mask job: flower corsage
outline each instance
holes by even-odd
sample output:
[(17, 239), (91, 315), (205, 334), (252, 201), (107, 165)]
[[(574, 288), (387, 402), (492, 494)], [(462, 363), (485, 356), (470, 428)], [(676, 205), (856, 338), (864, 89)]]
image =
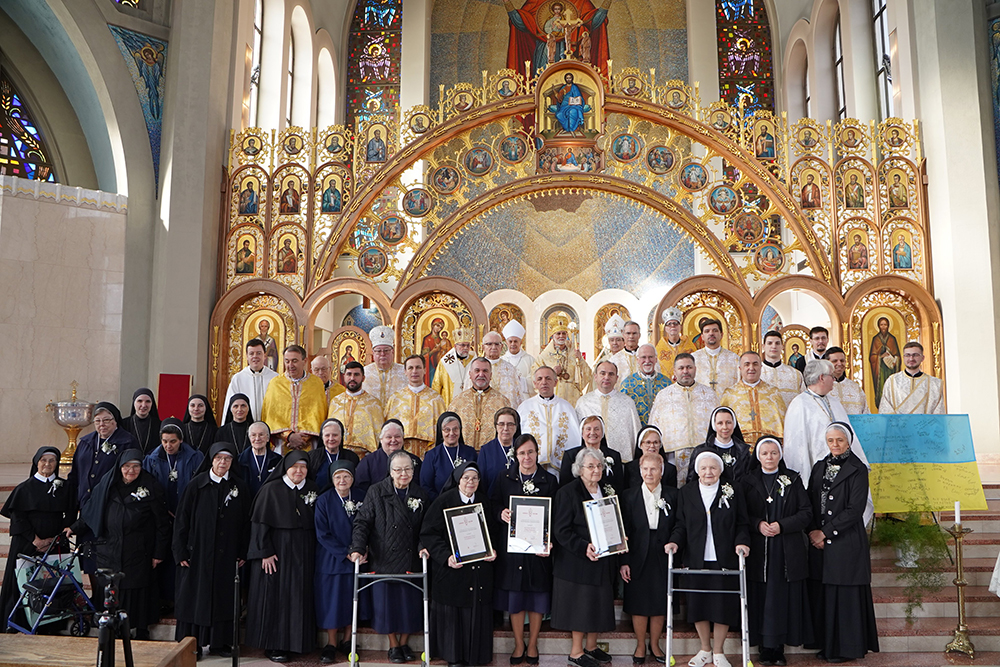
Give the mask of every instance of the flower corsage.
[(140, 487), (134, 492), (130, 495), (137, 501), (139, 501), (149, 497), (150, 493), (148, 489), (144, 487)]
[(105, 442), (101, 444), (100, 449), (106, 454), (111, 454), (117, 450), (117, 446), (109, 441), (105, 441)]
[(348, 516), (352, 516), (358, 512), (363, 502), (361, 501), (356, 502), (351, 500), (348, 500), (343, 503), (343, 507)]
[(665, 517), (669, 517), (669, 510), (672, 509), (668, 503), (663, 498), (659, 498), (656, 503), (656, 507), (663, 512)]
[(729, 509), (730, 505), (729, 501), (734, 495), (734, 490), (732, 486), (728, 483), (722, 485), (722, 490), (719, 506), (720, 508), (724, 506)]
[(779, 495), (783, 497), (786, 488), (792, 484), (790, 478), (786, 475), (781, 475), (777, 478), (777, 482), (779, 486)]
[(422, 505), (422, 499), (414, 497), (409, 497), (411, 498), (407, 498), (406, 504), (409, 509), (414, 512), (418, 511)]
[(727, 452), (724, 452), (721, 457), (725, 465), (729, 466), (733, 464), (735, 460), (733, 456)]
[(616, 491), (611, 484), (605, 484), (603, 487), (603, 492), (606, 497), (616, 495)]
[(224, 500), (224, 505), (227, 507), (231, 499), (238, 497), (239, 493), (237, 487), (233, 486), (229, 492), (226, 496)]
[(317, 498), (317, 493), (314, 491), (310, 491), (310, 492), (301, 496), (304, 502), (308, 506), (312, 506), (315, 502)]
[(615, 460), (611, 457), (605, 457), (604, 462), (605, 460), (605, 473), (609, 475), (612, 471), (612, 466)]
[(58, 489), (62, 486), (64, 482), (61, 478), (57, 478), (52, 481), (52, 485), (48, 491), (48, 494), (55, 495)]
[(841, 466), (835, 464), (827, 466), (824, 476), (824, 480), (831, 482), (835, 479), (841, 468)]
[(527, 495), (534, 495), (538, 490), (532, 479), (527, 479), (529, 480), (524, 481), (522, 486), (523, 492)]

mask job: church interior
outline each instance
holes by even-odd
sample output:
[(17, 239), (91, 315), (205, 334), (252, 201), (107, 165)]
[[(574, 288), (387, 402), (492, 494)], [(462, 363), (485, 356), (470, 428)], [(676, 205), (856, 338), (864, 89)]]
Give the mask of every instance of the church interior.
[[(0, 329), (6, 342), (0, 374), (1, 463), (24, 464), (39, 445), (67, 441), (45, 405), (71, 396), (129, 406), (134, 389), (151, 386), (182, 413), (188, 394), (205, 394), (219, 416), (231, 377), (247, 364), (245, 343), (257, 337), (274, 339), (273, 369), (282, 372), (281, 349), (294, 343), (342, 368), (349, 361), (372, 363), (372, 327), (393, 327), (396, 361), (424, 354), (432, 367), (460, 330), (472, 329), (475, 346), (514, 319), (523, 325), (525, 351), (534, 356), (547, 345), (553, 315), (568, 318), (572, 342), (589, 362), (601, 356), (610, 318), (639, 322), (642, 342), (659, 343), (667, 309), (681, 309), (683, 335), (696, 340), (704, 317), (721, 321), (726, 349), (761, 351), (764, 333), (779, 331), (787, 363), (810, 349), (809, 329), (824, 326), (875, 413), (885, 373), (900, 370), (898, 353), (912, 340), (924, 346), (923, 372), (942, 380), (948, 414), (968, 414), (982, 482), (1000, 482), (1000, 7), (988, 0), (290, 0), (0, 0)], [(546, 39), (546, 23), (566, 21), (564, 37)], [(898, 354), (890, 363), (875, 349), (891, 338)]]

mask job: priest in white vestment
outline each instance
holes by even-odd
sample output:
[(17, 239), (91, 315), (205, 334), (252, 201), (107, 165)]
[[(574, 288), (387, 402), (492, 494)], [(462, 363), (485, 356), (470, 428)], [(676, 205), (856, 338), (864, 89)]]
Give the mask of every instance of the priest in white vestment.
[(516, 320), (511, 320), (504, 327), (502, 332), (508, 347), (508, 351), (501, 358), (515, 367), (521, 376), (523, 393), (526, 398), (535, 392), (531, 382), (531, 370), (535, 359), (523, 349), (523, 342), (526, 331), (522, 325)]
[(835, 383), (830, 395), (838, 399), (846, 411), (848, 415), (861, 414), (870, 414), (868, 399), (860, 385), (852, 379), (846, 376), (846, 354), (841, 347), (832, 346), (828, 348), (824, 357), (833, 363), (834, 369)]
[(535, 369), (533, 377), (533, 383), (536, 394), (522, 402), (517, 411), (520, 418), (522, 433), (529, 433), (534, 436), (539, 446), (538, 464), (544, 466), (552, 473), (558, 475), (564, 452), (579, 445), (582, 441), (579, 419), (572, 405), (567, 401), (555, 395), (557, 380), (554, 370), (545, 366)]
[(658, 393), (651, 408), (649, 424), (661, 429), (663, 450), (668, 453), (668, 460), (674, 464), (677, 470), (677, 487), (683, 486), (686, 481), (691, 453), (695, 447), (705, 442), (710, 418), (713, 411), (718, 405), (718, 397), (710, 387), (695, 382), (696, 366), (692, 353), (681, 352), (672, 359), (675, 382)]
[(373, 362), (364, 367), (364, 376), (363, 389), (378, 401), (384, 413), (393, 394), (407, 386), (407, 380), (403, 365), (394, 361), (394, 333), (392, 327), (380, 325), (372, 328), (369, 334), (373, 352)]
[(890, 376), (883, 387), (879, 414), (946, 414), (942, 380), (928, 375), (920, 371), (924, 357), (922, 345), (914, 340), (904, 345), (902, 353), (904, 370)]
[(739, 382), (739, 358), (737, 354), (721, 346), (722, 334), (722, 324), (717, 320), (702, 320), (701, 325), (701, 340), (705, 343), (705, 347), (693, 353), (697, 369), (696, 381), (713, 389), (721, 400), (724, 391)]
[[(495, 389), (505, 396), (512, 407), (516, 409), (523, 400), (527, 397), (522, 388), (523, 379), (517, 369), (501, 358), (503, 340), (498, 332), (489, 332), (483, 336), (484, 358), (490, 361), (492, 366), (491, 377), (489, 386)], [(467, 368), (463, 386), (467, 389), (472, 386), (472, 363)]]
[[(833, 364), (827, 360), (812, 360), (807, 362), (803, 375), (808, 388), (794, 399), (786, 412), (784, 428), (784, 460), (788, 468), (799, 472), (804, 483), (808, 488), (808, 479), (815, 464), (830, 454), (826, 441), (826, 430), (833, 421), (849, 422), (848, 415), (838, 400), (830, 395), (835, 382)], [(870, 467), (861, 442), (856, 437), (851, 449), (866, 466)], [(874, 513), (870, 492), (864, 518), (866, 524)]]
[(782, 362), (784, 346), (781, 334), (776, 331), (769, 331), (764, 335), (761, 379), (765, 382), (778, 390), (787, 406), (805, 387), (800, 370)]
[(223, 405), (228, 406), (233, 395), (239, 393), (245, 394), (250, 400), (251, 413), (255, 420), (260, 420), (264, 395), (271, 380), (279, 374), (266, 365), (266, 353), (264, 343), (259, 339), (251, 339), (246, 346), (248, 365), (236, 373), (231, 379)]
[(629, 396), (616, 389), (618, 382), (617, 368), (613, 362), (607, 360), (598, 364), (594, 372), (594, 382), (597, 388), (581, 397), (576, 404), (576, 412), (580, 422), (586, 417), (594, 415), (601, 417), (605, 426), (605, 436), (609, 447), (620, 453), (623, 464), (632, 460), (637, 438), (641, 425), (635, 404)]

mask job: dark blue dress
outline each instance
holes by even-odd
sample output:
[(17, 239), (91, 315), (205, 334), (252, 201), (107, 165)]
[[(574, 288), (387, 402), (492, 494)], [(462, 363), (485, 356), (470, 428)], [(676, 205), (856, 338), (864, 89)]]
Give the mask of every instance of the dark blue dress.
[(244, 473), (243, 477), (250, 489), (251, 497), (255, 496), (271, 472), (282, 460), (281, 456), (268, 448), (263, 458), (255, 460), (252, 447), (248, 447), (241, 452), (238, 458), (238, 462), (242, 467)]
[[(352, 624), (352, 613), (354, 564), (347, 558), (351, 541), (354, 519), (363, 502), (363, 494), (352, 487), (348, 498), (343, 500), (332, 486), (316, 502), (315, 521), (317, 540), (315, 580), (315, 598), (317, 626), (326, 629), (342, 628)], [(355, 506), (349, 514), (344, 504), (349, 501)], [(359, 618), (367, 618), (368, 614), (359, 612)], [(367, 612), (367, 604), (361, 608)]]
[(516, 467), (514, 455), (507, 457), (507, 449), (502, 446), (498, 439), (494, 438), (479, 449), (477, 461), (482, 477), (481, 483), (486, 482), (488, 493), (492, 496), (497, 480), (512, 467)]
[(477, 453), (472, 447), (460, 444), (455, 447), (447, 447), (442, 444), (438, 444), (426, 453), (420, 472), (419, 484), (426, 491), (431, 499), (435, 499), (441, 492), (444, 485), (451, 476), (456, 466), (457, 459), (461, 459), (465, 462), (475, 462), (477, 458)]

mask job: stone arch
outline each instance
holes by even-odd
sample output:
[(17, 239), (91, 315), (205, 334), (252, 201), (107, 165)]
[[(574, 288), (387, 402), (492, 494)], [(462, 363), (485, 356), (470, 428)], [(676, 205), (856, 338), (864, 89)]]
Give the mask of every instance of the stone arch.
[[(834, 340), (839, 340), (841, 344), (847, 337), (843, 327), (849, 320), (850, 311), (844, 306), (842, 297), (835, 289), (812, 276), (797, 275), (785, 277), (781, 280), (770, 283), (754, 296), (754, 302), (756, 311), (754, 325), (759, 327), (761, 318), (767, 305), (776, 297), (791, 290), (799, 290), (807, 293), (816, 299), (825, 309), (830, 319), (831, 325), (834, 330), (831, 334), (831, 345)], [(758, 336), (755, 337), (754, 344), (759, 345), (762, 332), (758, 330)]]
[[(662, 321), (662, 314), (665, 309), (673, 306), (687, 296), (701, 292), (713, 292), (719, 295), (733, 306), (739, 319), (744, 323), (750, 324), (757, 321), (759, 314), (748, 292), (740, 290), (732, 282), (717, 276), (699, 275), (690, 277), (679, 282), (661, 299), (655, 311), (654, 325)], [(744, 325), (738, 339), (742, 350), (750, 349), (751, 329)], [(650, 340), (655, 344), (660, 339), (660, 327), (655, 325), (656, 335)], [(733, 336), (730, 332), (730, 346), (733, 342)]]
[(450, 295), (461, 301), (468, 309), (472, 315), (476, 341), (478, 343), (480, 327), (485, 332), (489, 324), (488, 313), (477, 294), (460, 282), (447, 277), (430, 277), (415, 281), (395, 294), (391, 305), (395, 310), (393, 322), (396, 339), (396, 350), (401, 349), (401, 330), (402, 320), (409, 306), (418, 298), (426, 294), (438, 292)]

